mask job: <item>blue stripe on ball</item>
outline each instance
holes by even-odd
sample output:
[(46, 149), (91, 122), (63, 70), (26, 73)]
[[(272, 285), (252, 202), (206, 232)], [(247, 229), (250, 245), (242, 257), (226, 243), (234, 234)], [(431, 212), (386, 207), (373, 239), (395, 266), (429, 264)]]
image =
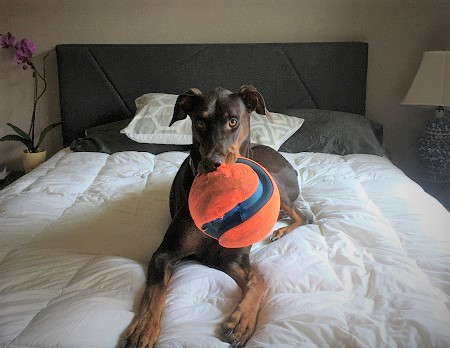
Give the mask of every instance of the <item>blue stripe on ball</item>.
[(221, 218), (216, 219), (203, 225), (202, 230), (212, 237), (218, 239), (226, 232), (255, 215), (268, 201), (272, 195), (273, 191), (273, 188), (271, 180), (265, 171), (258, 165), (252, 162), (242, 158), (238, 158), (237, 162), (248, 165), (255, 171), (258, 176), (259, 180), (258, 186), (254, 194), (244, 201), (238, 204)]

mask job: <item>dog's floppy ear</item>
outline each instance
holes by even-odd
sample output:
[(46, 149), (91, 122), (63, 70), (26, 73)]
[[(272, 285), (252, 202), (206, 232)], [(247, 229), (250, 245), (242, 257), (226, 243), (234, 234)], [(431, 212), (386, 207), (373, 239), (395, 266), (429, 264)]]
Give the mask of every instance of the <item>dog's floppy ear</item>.
[(194, 102), (194, 98), (202, 94), (200, 90), (196, 88), (192, 88), (180, 95), (178, 97), (175, 104), (173, 116), (171, 121), (169, 125), (170, 126), (177, 121), (184, 119), (189, 115), (192, 109)]
[(268, 118), (270, 122), (274, 122), (272, 116), (266, 107), (264, 99), (260, 92), (252, 85), (243, 85), (240, 89), (238, 93), (247, 108), (250, 112), (256, 111), (259, 114), (264, 115)]

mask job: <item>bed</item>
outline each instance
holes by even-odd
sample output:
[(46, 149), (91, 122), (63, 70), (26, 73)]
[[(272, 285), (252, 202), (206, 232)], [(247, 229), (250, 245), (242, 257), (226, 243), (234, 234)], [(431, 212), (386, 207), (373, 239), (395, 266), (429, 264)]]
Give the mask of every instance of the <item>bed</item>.
[[(60, 45), (56, 47), (58, 66), (64, 148), (34, 170), (0, 192), (0, 347), (120, 347), (124, 332), (134, 316), (145, 285), (147, 264), (169, 224), (169, 190), (176, 171), (188, 154), (187, 144), (137, 143), (121, 132), (139, 112), (138, 98), (149, 93), (176, 95), (192, 87), (208, 90), (218, 85), (235, 91), (243, 84), (254, 84), (264, 96), (270, 111), (302, 119), (301, 127), (276, 147), (297, 170), (301, 193), (295, 204), (312, 220), (279, 240), (270, 244), (267, 238), (252, 247), (251, 261), (263, 274), (267, 285), (255, 332), (245, 347), (450, 347), (450, 213), (388, 160), (382, 149), (382, 126), (364, 118), (368, 45), (360, 42), (331, 43), (172, 45)], [(236, 283), (224, 273), (192, 261), (178, 264), (170, 283), (157, 347), (229, 347), (220, 334), (220, 324), (234, 308), (242, 293)]]

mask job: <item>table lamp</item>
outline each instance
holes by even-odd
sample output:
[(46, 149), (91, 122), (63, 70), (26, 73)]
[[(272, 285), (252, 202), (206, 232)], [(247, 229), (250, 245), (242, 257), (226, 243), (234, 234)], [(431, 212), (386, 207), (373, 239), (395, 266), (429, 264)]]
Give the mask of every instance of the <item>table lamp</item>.
[(420, 67), (408, 92), (402, 103), (404, 105), (412, 105), (436, 110), (434, 116), (426, 124), (423, 135), (418, 141), (416, 149), (417, 156), (423, 168), (423, 179), (428, 181), (439, 182), (445, 182), (450, 180), (450, 121), (445, 115), (445, 109), (450, 108), (450, 51), (429, 51), (424, 53)]

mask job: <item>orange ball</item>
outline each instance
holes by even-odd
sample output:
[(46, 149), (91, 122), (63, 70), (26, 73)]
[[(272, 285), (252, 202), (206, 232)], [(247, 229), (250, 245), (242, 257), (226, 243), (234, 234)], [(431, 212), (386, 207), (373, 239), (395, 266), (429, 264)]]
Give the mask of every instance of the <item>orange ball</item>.
[(265, 168), (250, 159), (241, 157), (234, 164), (223, 164), (215, 171), (199, 175), (195, 178), (189, 194), (189, 210), (196, 226), (210, 237), (217, 239), (220, 245), (227, 248), (240, 248), (249, 246), (264, 239), (273, 228), (278, 218), (280, 209), (280, 197), (278, 188), (274, 180)]

